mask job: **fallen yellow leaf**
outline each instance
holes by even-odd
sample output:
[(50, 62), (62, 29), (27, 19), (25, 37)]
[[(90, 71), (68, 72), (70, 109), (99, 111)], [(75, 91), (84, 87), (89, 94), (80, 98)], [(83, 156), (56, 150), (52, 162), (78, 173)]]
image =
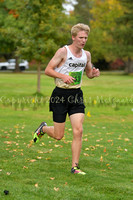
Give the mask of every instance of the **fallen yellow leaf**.
[(87, 116), (90, 117), (91, 117), (91, 115), (89, 111), (88, 110)]
[(37, 156), (37, 159), (42, 159), (42, 157)]
[(35, 187), (38, 188), (38, 183), (37, 184), (36, 182)]
[(103, 162), (103, 156), (101, 156), (100, 161), (101, 162)]
[(127, 141), (131, 140), (128, 138), (123, 139), (126, 141)]
[(85, 148), (86, 151), (90, 150), (88, 149), (90, 148)]
[(35, 162), (36, 160), (37, 159), (33, 159), (28, 162)]
[(82, 140), (84, 141), (88, 141), (88, 139), (86, 138), (84, 139)]
[(9, 176), (10, 174), (11, 176), (11, 172), (10, 172), (5, 173)]
[(109, 140), (106, 142), (113, 142), (113, 140)]
[(86, 153), (82, 154), (85, 156), (89, 156), (90, 155)]
[(59, 188), (54, 187), (55, 192), (56, 191), (59, 191)]
[(96, 140), (96, 142), (100, 142), (100, 140)]
[(54, 180), (55, 178), (56, 177), (51, 177), (50, 180)]
[(47, 158), (44, 159), (46, 160), (50, 160), (52, 158), (49, 157)]
[(33, 140), (29, 142), (31, 143), (26, 146), (29, 148), (32, 146), (33, 142)]
[(8, 144), (12, 144), (12, 141), (4, 141), (4, 143)]
[(43, 154), (45, 152), (41, 151), (39, 151), (37, 152)]
[(19, 134), (19, 132), (20, 131), (16, 130), (16, 134)]
[(108, 169), (113, 169), (110, 167), (108, 167)]
[(125, 149), (126, 152), (129, 150)]
[(24, 166), (23, 165), (23, 169), (28, 169), (28, 167)]
[(53, 146), (58, 147), (61, 145), (56, 145), (56, 144)]
[(20, 127), (17, 125), (15, 125), (14, 128), (16, 128), (16, 129)]

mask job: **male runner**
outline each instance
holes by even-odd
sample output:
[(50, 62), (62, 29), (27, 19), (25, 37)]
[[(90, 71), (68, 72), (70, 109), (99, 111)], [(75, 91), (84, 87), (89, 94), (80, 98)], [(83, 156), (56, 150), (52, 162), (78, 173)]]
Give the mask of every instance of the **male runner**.
[(92, 68), (91, 60), (91, 56), (90, 52), (83, 49), (87, 41), (90, 30), (89, 26), (84, 24), (77, 24), (72, 27), (71, 31), (72, 39), (72, 44), (67, 46), (67, 45), (57, 50), (55, 54), (48, 64), (45, 70), (45, 74), (51, 77), (55, 78), (55, 82), (56, 86), (52, 93), (50, 100), (50, 109), (53, 113), (53, 120), (54, 126), (47, 126), (46, 122), (42, 122), (35, 132), (34, 137), (34, 142), (38, 142), (39, 140), (45, 133), (51, 137), (57, 140), (61, 140), (64, 135), (66, 116), (68, 112), (73, 131), (72, 152), (72, 165), (71, 172), (75, 174), (80, 174), (85, 175), (86, 173), (80, 170), (78, 163), (79, 163), (80, 151), (81, 153), (82, 139), (83, 128), (82, 126), (84, 119), (85, 108), (83, 100), (83, 93), (81, 89), (82, 77), (84, 69), (88, 78), (92, 78), (97, 77), (100, 75), (99, 69)]

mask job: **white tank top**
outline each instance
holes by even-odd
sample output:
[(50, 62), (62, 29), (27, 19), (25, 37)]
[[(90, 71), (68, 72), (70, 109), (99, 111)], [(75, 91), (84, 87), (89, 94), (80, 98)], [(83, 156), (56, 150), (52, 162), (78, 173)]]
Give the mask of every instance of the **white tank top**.
[(82, 56), (78, 58), (73, 55), (70, 50), (68, 46), (66, 44), (65, 48), (67, 49), (67, 57), (65, 62), (62, 66), (58, 67), (55, 68), (55, 72), (56, 71), (63, 74), (69, 75), (75, 78), (74, 83), (68, 84), (64, 83), (62, 79), (56, 78), (55, 79), (55, 83), (57, 87), (70, 89), (73, 88), (80, 88), (81, 86), (82, 80), (82, 76), (87, 63), (87, 56), (84, 50), (82, 48)]

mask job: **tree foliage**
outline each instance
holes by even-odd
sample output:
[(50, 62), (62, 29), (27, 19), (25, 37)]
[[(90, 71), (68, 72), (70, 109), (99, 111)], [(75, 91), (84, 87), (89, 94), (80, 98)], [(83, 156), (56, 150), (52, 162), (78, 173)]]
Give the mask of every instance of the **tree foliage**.
[[(37, 0), (32, 1), (30, 0), (23, 0), (19, 1), (15, 0), (14, 1), (10, 0), (5, 1), (1, 0), (0, 5), (1, 10), (0, 15), (0, 23), (1, 27), (0, 32), (0, 40), (3, 41), (3, 49), (5, 49), (5, 45), (7, 44), (7, 48), (9, 48), (12, 42), (12, 48), (14, 47), (15, 52), (17, 52), (17, 55), (23, 55), (26, 59), (30, 60), (34, 59), (40, 62), (46, 62), (47, 59), (52, 56), (56, 49), (65, 43), (66, 43), (69, 37), (70, 27), (65, 21), (66, 16), (62, 13), (63, 8), (62, 7), (63, 0), (58, 0), (54, 1), (54, 0), (49, 1)], [(2, 38), (9, 38), (6, 43), (6, 39)], [(9, 42), (9, 47), (8, 45)]]
[(46, 66), (47, 61), (52, 57), (56, 50), (60, 47), (67, 41), (68, 35), (69, 26), (66, 24), (64, 19), (65, 15), (62, 12), (62, 0), (54, 1), (48, 1), (36, 0), (32, 1), (28, 0), (22, 0), (19, 5), (19, 8), (20, 18), (23, 22), (23, 28), (22, 32), (23, 36), (21, 39), (21, 46), (18, 50), (17, 53), (18, 55), (22, 54), (22, 55), (30, 60), (35, 59), (38, 65), (38, 75), (37, 92), (40, 92), (40, 74), (41, 66), (45, 64)]
[(123, 14), (123, 11), (120, 5), (117, 1), (118, 0), (109, 0), (103, 1), (95, 0), (97, 1), (93, 1), (93, 6), (91, 10), (92, 18), (90, 24), (91, 28), (90, 41), (91, 49), (94, 55), (93, 59), (96, 61), (101, 58), (103, 58), (108, 61), (110, 61), (116, 59), (118, 55), (117, 56), (116, 51), (120, 51), (119, 50), (118, 46), (114, 47), (114, 43), (113, 32), (115, 29), (117, 25), (116, 20), (119, 17)]
[(121, 49), (120, 56), (124, 58), (126, 67), (126, 72), (128, 73), (133, 72), (133, 7), (132, 0), (119, 0), (120, 4), (121, 4), (124, 11), (123, 15), (117, 19), (118, 30), (117, 28), (115, 31), (114, 37), (119, 45), (120, 49)]
[(77, 4), (73, 7), (75, 7), (74, 12), (74, 13), (76, 16), (76, 22), (79, 23), (89, 24), (90, 23), (91, 15), (90, 10), (92, 7), (92, 3), (90, 1), (86, 0), (77, 0)]
[(9, 23), (11, 28), (11, 24), (9, 22), (9, 18), (11, 18), (10, 16), (11, 12), (7, 7), (5, 2), (6, 1), (2, 0), (0, 2), (0, 55), (5, 56), (3, 57), (8, 58), (9, 55), (12, 54), (15, 48), (15, 45), (13, 39), (15, 38), (11, 36), (11, 33), (10, 35), (8, 31), (9, 29)]
[[(131, 65), (133, 54), (132, 56), (133, 48), (133, 17), (132, 13), (133, 7), (132, 0), (96, 0), (87, 0), (82, 1), (78, 0), (78, 5), (75, 6), (75, 10), (74, 12), (76, 16), (76, 18), (81, 20), (81, 22), (89, 24), (91, 28), (91, 30), (86, 47), (86, 48), (91, 50), (92, 56), (92, 62), (96, 62), (103, 59), (107, 61), (108, 62), (113, 61), (118, 58), (121, 58), (124, 62), (125, 60), (125, 65)], [(131, 61), (130, 63), (128, 62)]]
[[(65, 17), (63, 13), (62, 12), (62, 0), (52, 1), (48, 1), (36, 0), (32, 1), (28, 0), (24, 0), (17, 2), (16, 6), (16, 2), (12, 3), (12, 7), (17, 9), (15, 9), (18, 14), (17, 24), (17, 28), (19, 27), (18, 42), (20, 42), (17, 49), (17, 53), (18, 55), (22, 55), (30, 60), (34, 59), (42, 63), (46, 62), (47, 58), (48, 58), (53, 55), (54, 51), (64, 43), (65, 43), (68, 37), (68, 25), (66, 25), (64, 18)], [(14, 23), (13, 30), (16, 26)], [(14, 29), (15, 33), (17, 33), (16, 29), (15, 31)], [(13, 1), (9, 0), (7, 0), (11, 2)]]
[[(23, 0), (19, 1), (15, 0), (14, 1), (10, 0), (2, 1), (3, 5), (6, 7), (1, 9), (4, 11), (7, 10), (7, 12), (3, 21), (2, 28), (0, 31), (3, 36), (7, 35), (8, 38), (10, 38), (12, 43), (13, 43), (15, 55), (17, 56), (21, 56), (26, 59), (31, 60), (35, 60), (38, 66), (38, 92), (40, 92), (40, 67), (46, 63), (53, 55), (56, 50), (68, 41), (70, 29), (69, 25), (65, 23), (65, 14), (61, 11), (63, 10), (62, 6), (63, 0), (55, 0), (57, 1), (51, 0), (52, 1), (44, 0), (46, 1), (40, 0)], [(4, 15), (1, 12), (1, 19)]]
[(14, 0), (0, 0), (0, 45), (1, 43), (0, 53), (14, 53), (14, 55), (21, 56), (29, 61), (34, 59), (40, 65), (47, 63), (57, 49), (70, 41), (70, 29), (72, 25), (79, 22), (88, 24), (91, 28), (91, 30), (86, 47), (92, 54), (92, 61), (96, 62), (99, 60), (104, 59), (108, 62), (115, 60), (116, 58), (120, 58), (124, 60), (126, 65), (127, 66), (131, 65), (130, 69), (133, 71), (133, 66), (132, 62), (133, 58), (132, 51), (133, 53), (133, 17), (132, 13), (133, 7), (132, 0), (77, 0), (77, 4), (75, 5), (75, 9), (69, 16), (64, 14), (62, 4), (67, 1), (63, 0), (50, 1), (46, 0), (20, 0), (22, 1)]

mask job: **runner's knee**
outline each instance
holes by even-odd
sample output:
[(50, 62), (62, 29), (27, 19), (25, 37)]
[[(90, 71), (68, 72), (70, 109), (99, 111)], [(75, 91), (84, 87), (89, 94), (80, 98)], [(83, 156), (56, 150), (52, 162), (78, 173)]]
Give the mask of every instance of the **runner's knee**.
[(62, 136), (56, 136), (57, 141), (58, 140), (60, 140), (64, 137)]
[(61, 132), (60, 130), (59, 132), (55, 131), (55, 139), (60, 140), (64, 137), (64, 131)]
[(82, 136), (83, 130), (82, 126), (79, 126), (75, 128), (74, 127), (73, 132), (74, 136), (77, 137), (81, 138)]

